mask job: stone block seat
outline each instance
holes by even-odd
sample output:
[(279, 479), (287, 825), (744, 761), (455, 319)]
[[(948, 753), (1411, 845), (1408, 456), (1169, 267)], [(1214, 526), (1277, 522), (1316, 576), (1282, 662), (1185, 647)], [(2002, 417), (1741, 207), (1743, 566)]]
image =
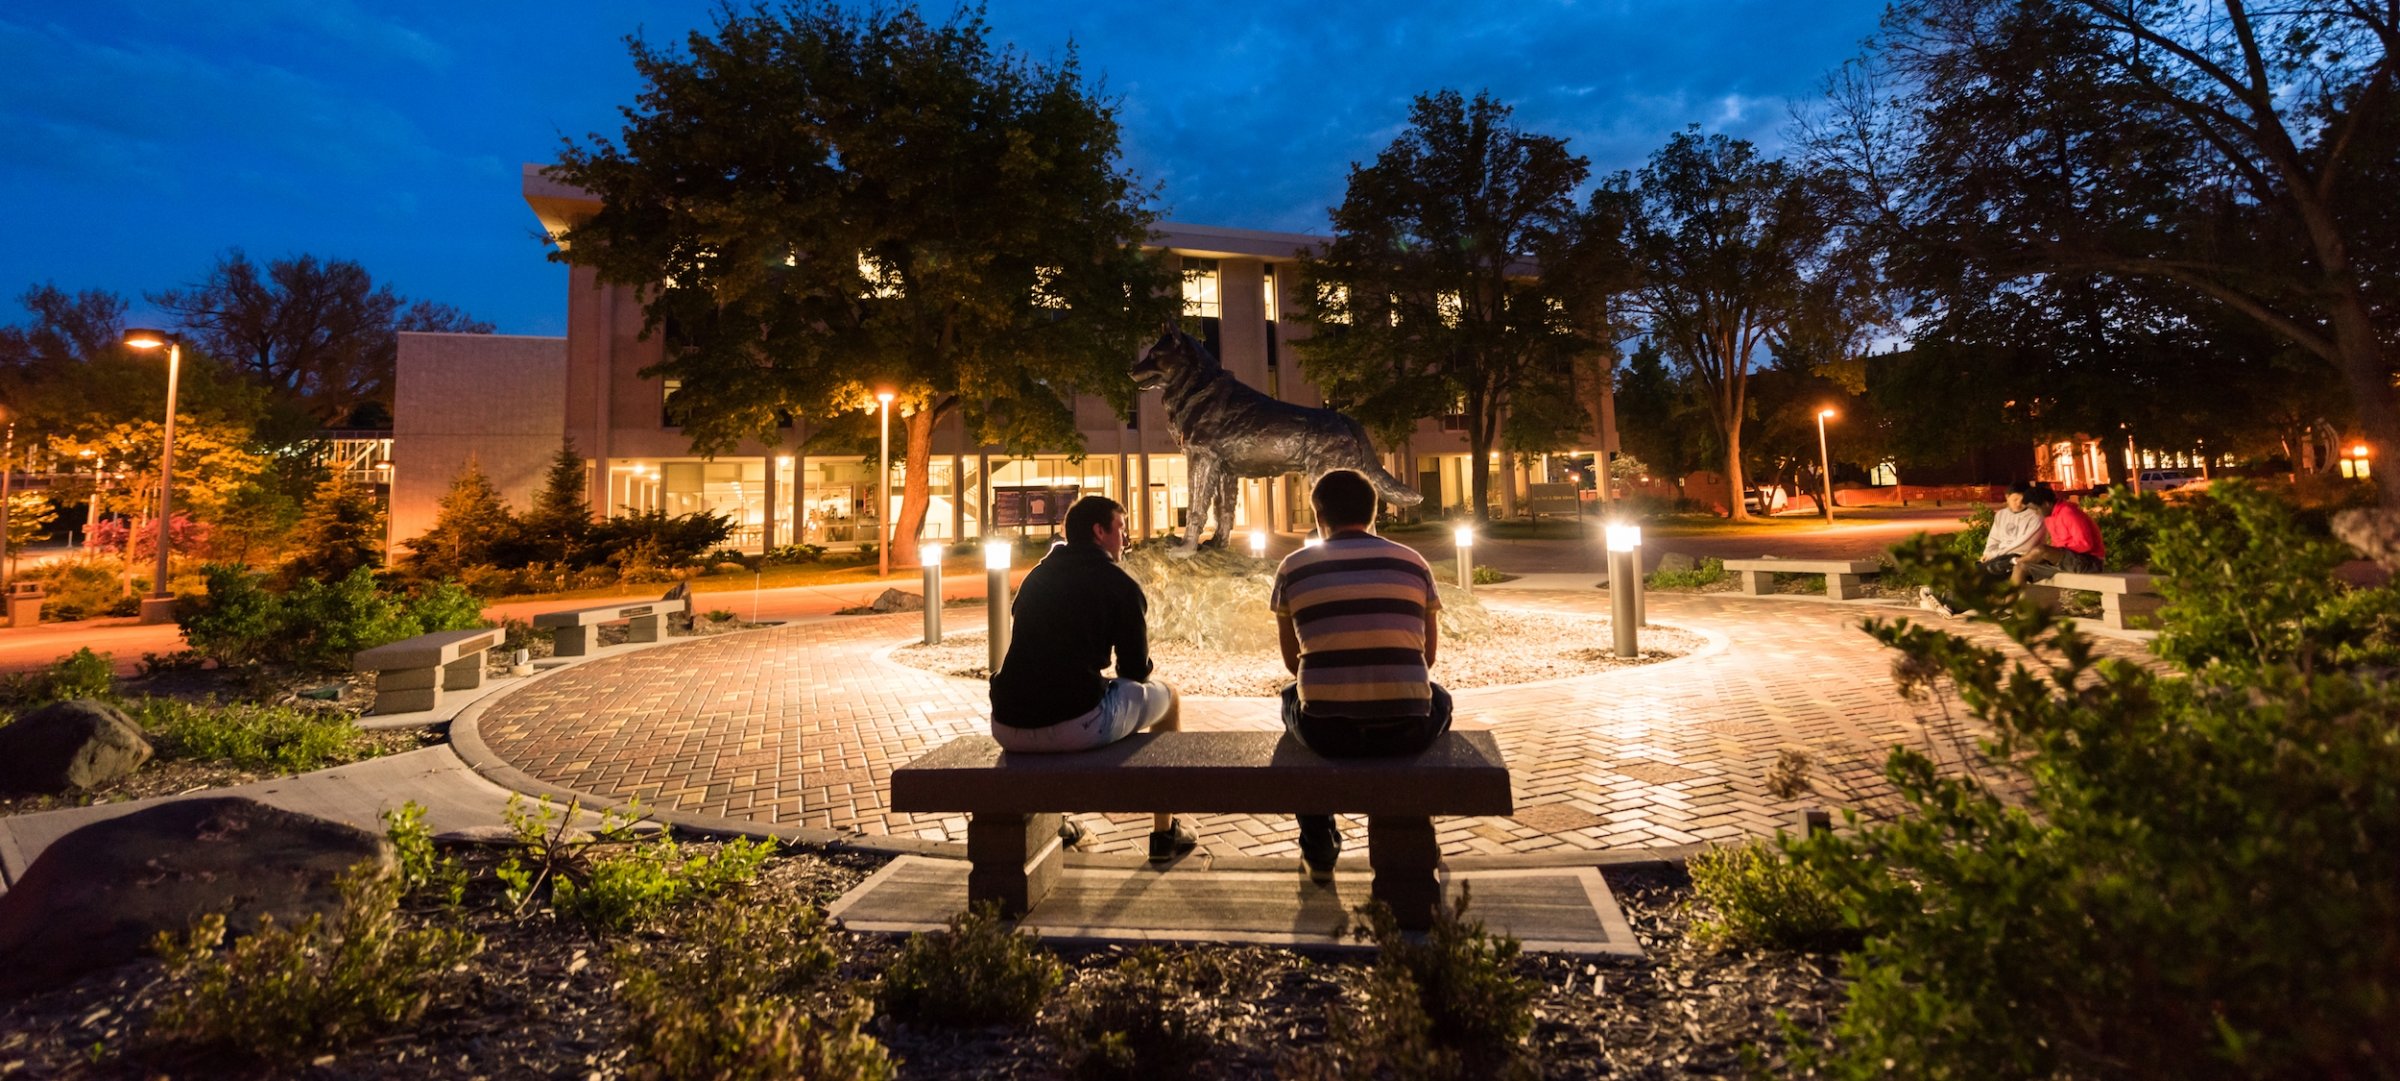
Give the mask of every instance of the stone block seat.
[(590, 653), (595, 628), (600, 624), (628, 622), (627, 642), (638, 643), (656, 642), (660, 639), (663, 616), (673, 613), (691, 614), (691, 602), (687, 587), (680, 585), (659, 600), (607, 604), (578, 609), (537, 614), (532, 621), (536, 627), (554, 630), (554, 654), (558, 656), (582, 656)]
[(376, 673), (376, 713), (385, 715), (439, 709), (442, 691), (474, 689), (482, 685), (486, 652), (500, 644), (503, 631), (490, 628), (433, 632), (354, 653), (354, 671)]
[(1058, 831), (1062, 812), (1108, 813), (1361, 814), (1367, 816), (1372, 895), (1390, 906), (1404, 927), (1428, 927), (1441, 896), (1441, 857), (1431, 819), (1440, 815), (1507, 815), (1514, 811), (1507, 766), (1490, 732), (1450, 732), (1418, 756), (1327, 760), (1279, 733), (1245, 732), (1139, 733), (1099, 750), (1073, 754), (1010, 754), (987, 736), (962, 736), (891, 772), (891, 806), (895, 811), (969, 814), (969, 901), (996, 901), (1009, 916), (1023, 916), (1055, 886), (1064, 866)]
[(1859, 597), (1863, 577), (1880, 572), (1881, 564), (1874, 560), (1831, 560), (1769, 558), (1725, 560), (1724, 569), (1740, 574), (1744, 593), (1755, 597), (1772, 592), (1772, 574), (1822, 574), (1826, 579), (1826, 597), (1836, 600), (1847, 600)]
[(2079, 590), (2095, 592), (2101, 596), (2103, 610), (2102, 623), (2117, 630), (2129, 630), (2129, 619), (2141, 619), (2151, 616), (2163, 603), (2156, 590), (2156, 576), (2140, 572), (2076, 573), (2060, 572), (2038, 582), (2029, 582), (2023, 588), (2026, 595), (2055, 610), (2062, 590)]

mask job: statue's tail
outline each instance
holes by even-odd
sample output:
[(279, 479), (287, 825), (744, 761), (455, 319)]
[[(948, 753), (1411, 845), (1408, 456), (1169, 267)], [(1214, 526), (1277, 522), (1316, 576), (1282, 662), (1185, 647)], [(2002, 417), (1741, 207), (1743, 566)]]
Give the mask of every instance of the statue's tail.
[(1377, 463), (1369, 461), (1359, 470), (1374, 486), (1383, 501), (1399, 506), (1414, 506), (1422, 503), (1423, 497), (1421, 493), (1392, 476)]

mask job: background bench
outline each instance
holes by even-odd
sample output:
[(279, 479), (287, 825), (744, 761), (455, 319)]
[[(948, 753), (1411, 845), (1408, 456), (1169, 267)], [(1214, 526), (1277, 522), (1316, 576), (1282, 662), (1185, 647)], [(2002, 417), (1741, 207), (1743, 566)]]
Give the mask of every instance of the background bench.
[(385, 715), (438, 709), (443, 691), (473, 689), (482, 685), (486, 652), (503, 641), (500, 629), (436, 631), (354, 653), (354, 670), (376, 673), (376, 713)]
[(2153, 615), (2164, 602), (2156, 592), (2154, 575), (2139, 572), (2077, 573), (2060, 572), (2038, 582), (2028, 582), (2023, 587), (2025, 595), (2054, 610), (2059, 606), (2061, 591), (2070, 589), (2097, 592), (2102, 597), (2103, 623), (2113, 629), (2127, 630), (2129, 618), (2145, 618)]
[(958, 738), (891, 772), (891, 807), (896, 811), (969, 814), (969, 902), (996, 901), (1009, 917), (1022, 916), (1049, 893), (1063, 869), (1063, 850), (1057, 834), (1062, 812), (1129, 813), (1366, 814), (1373, 896), (1389, 905), (1405, 928), (1428, 927), (1442, 895), (1437, 873), (1442, 862), (1431, 819), (1438, 815), (1507, 815), (1514, 810), (1507, 769), (1490, 732), (1449, 732), (1424, 753), (1407, 757), (1332, 760), (1321, 757), (1279, 733), (1247, 732), (1139, 733), (1099, 750), (1073, 754), (1007, 754), (987, 735)]
[(626, 620), (629, 625), (627, 641), (637, 643), (659, 641), (663, 616), (675, 612), (690, 615), (691, 603), (688, 592), (680, 586), (659, 600), (608, 604), (579, 609), (536, 614), (533, 621), (534, 627), (554, 629), (554, 654), (558, 656), (583, 656), (590, 651), (596, 625)]
[(1846, 600), (1858, 597), (1863, 576), (1878, 573), (1882, 567), (1876, 560), (1818, 560), (1762, 558), (1756, 559), (1723, 561), (1724, 569), (1740, 574), (1744, 593), (1753, 596), (1765, 595), (1772, 592), (1772, 573), (1820, 574), (1826, 576), (1826, 596), (1831, 599)]

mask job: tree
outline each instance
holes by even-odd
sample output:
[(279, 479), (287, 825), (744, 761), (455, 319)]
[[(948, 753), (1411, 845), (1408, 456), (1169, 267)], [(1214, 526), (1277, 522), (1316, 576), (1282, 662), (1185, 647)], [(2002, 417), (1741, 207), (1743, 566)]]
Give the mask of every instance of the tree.
[(403, 543), (412, 551), (407, 560), (411, 570), (425, 577), (454, 577), (466, 567), (495, 564), (511, 555), (520, 535), (520, 524), (481, 468), (478, 459), (470, 455), (439, 502), (434, 524), (424, 534)]
[(1747, 519), (1741, 433), (1750, 373), (1777, 345), (1799, 357), (1855, 336), (1835, 329), (1856, 305), (1849, 292), (1859, 275), (1837, 268), (1839, 250), (1822, 206), (1803, 178), (1779, 160), (1762, 159), (1750, 143), (1720, 135), (1702, 135), (1696, 127), (1676, 134), (1637, 174), (1619, 173), (1592, 195), (1592, 214), (1624, 222), (1624, 240), (1643, 276), (1633, 300), (1647, 331), (1698, 386), (1712, 424), (1723, 439), (1732, 518)]
[[(1576, 347), (1530, 259), (1572, 228), (1575, 189), (1589, 176), (1588, 160), (1568, 152), (1565, 140), (1512, 127), (1510, 107), (1480, 92), (1471, 102), (1453, 89), (1415, 98), (1408, 128), (1368, 166), (1353, 165), (1343, 203), (1332, 211), (1333, 238), (1320, 255), (1302, 261), (1302, 275), (1312, 294), (1310, 321), (1329, 330), (1302, 345), (1302, 363), (1322, 388), (1386, 431), (1438, 412), (1463, 412), (1474, 462), (1485, 462), (1497, 443), (1511, 402), (1531, 379), (1554, 387)], [(1478, 520), (1487, 518), (1488, 471), (1471, 469), (1471, 505)]]
[(1706, 419), (1707, 408), (1692, 384), (1667, 363), (1655, 340), (1644, 340), (1617, 371), (1615, 393), (1622, 450), (1676, 484), (1680, 493), (1684, 477), (1723, 456), (1721, 441)]
[[(1912, 0), (1894, 8), (1869, 58), (1831, 83), (1829, 119), (1813, 134), (1814, 154), (1855, 196), (1860, 220), (1932, 282), (2119, 278), (2151, 282), (2240, 313), (2338, 370), (2360, 427), (2381, 455), (2400, 450), (2400, 401), (2393, 388), (2396, 260), (2400, 233), (2387, 196), (2400, 172), (2400, 115), (2395, 112), (2400, 9), (2387, 4), (2302, 5), (2255, 10), (2242, 0), (2186, 5), (2090, 0)], [(2400, 485), (2381, 485), (2386, 512), (2400, 514)], [(1972, 300), (1971, 290), (1951, 288), (1951, 300)]]
[(589, 470), (570, 438), (562, 442), (522, 523), (526, 546), (533, 559), (553, 563), (576, 563), (594, 527), (587, 498)]
[(402, 331), (490, 333), (494, 327), (441, 303), (406, 301), (387, 284), (378, 286), (361, 264), (346, 260), (321, 261), (311, 254), (274, 261), (262, 269), (237, 248), (223, 256), (202, 281), (184, 290), (169, 290), (150, 299), (173, 315), (201, 349), (229, 364), (269, 390), (303, 406), (320, 426), (338, 426), (358, 418), (389, 417), (397, 357), (397, 334)]
[(13, 492), (8, 498), (7, 517), (7, 545), (12, 561), (28, 546), (48, 536), (51, 525), (55, 522), (56, 509), (46, 492)]
[(382, 563), (384, 544), (384, 517), (373, 493), (337, 472), (328, 477), (319, 487), (290, 537), (290, 555), (280, 571), (287, 585), (308, 580), (330, 583), (342, 581), (355, 569), (377, 567)]
[[(122, 343), (126, 302), (113, 293), (91, 290), (70, 294), (49, 283), (30, 288), (18, 299), (32, 318), (22, 325), (0, 326), (0, 401), (8, 402), (29, 435), (89, 439), (119, 423), (163, 415), (165, 382), (162, 358), (127, 349)], [(263, 393), (227, 371), (202, 351), (186, 349), (180, 376), (178, 409), (247, 431), (272, 410)]]
[[(259, 481), (268, 465), (265, 459), (249, 450), (250, 434), (246, 428), (179, 412), (175, 438), (174, 509), (200, 522), (213, 523), (223, 512), (229, 499), (244, 486)], [(113, 424), (86, 437), (54, 436), (48, 444), (51, 455), (60, 462), (91, 460), (83, 452), (90, 452), (119, 476), (99, 492), (99, 511), (141, 519), (157, 510), (163, 428), (159, 418)]]
[(991, 46), (981, 12), (969, 9), (936, 26), (911, 9), (846, 12), (830, 3), (801, 2), (775, 13), (727, 11), (676, 54), (634, 39), (631, 54), (646, 86), (617, 143), (594, 134), (588, 147), (569, 143), (550, 174), (600, 197), (601, 209), (569, 229), (553, 259), (593, 268), (602, 281), (636, 286), (650, 334), (664, 337), (665, 358), (643, 374), (680, 379), (677, 404), (696, 452), (720, 453), (751, 437), (776, 445), (785, 417), (816, 418), (815, 443), (873, 446), (875, 392), (892, 392), (906, 468), (894, 563), (912, 562), (928, 501), (933, 430), (959, 410), (977, 440), (1019, 452), (1079, 443), (1072, 396), (1096, 393), (1128, 415), (1134, 390), (1125, 375), (1133, 350), (1173, 314), (1172, 279), (1141, 247), (1154, 220), (1145, 191), (1121, 166), (1114, 108), (1087, 90), (1073, 53), (1052, 66)]

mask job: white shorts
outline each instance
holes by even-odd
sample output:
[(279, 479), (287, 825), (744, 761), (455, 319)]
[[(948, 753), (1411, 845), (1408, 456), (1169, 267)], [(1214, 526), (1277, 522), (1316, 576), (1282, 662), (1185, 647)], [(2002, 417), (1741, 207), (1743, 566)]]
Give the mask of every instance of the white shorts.
[(1068, 753), (1092, 750), (1112, 744), (1139, 730), (1148, 729), (1164, 718), (1176, 699), (1174, 690), (1162, 681), (1144, 683), (1125, 679), (1110, 679), (1099, 704), (1089, 713), (1054, 725), (1037, 728), (1021, 728), (996, 722), (991, 725), (992, 735), (1004, 750), (1019, 753)]

